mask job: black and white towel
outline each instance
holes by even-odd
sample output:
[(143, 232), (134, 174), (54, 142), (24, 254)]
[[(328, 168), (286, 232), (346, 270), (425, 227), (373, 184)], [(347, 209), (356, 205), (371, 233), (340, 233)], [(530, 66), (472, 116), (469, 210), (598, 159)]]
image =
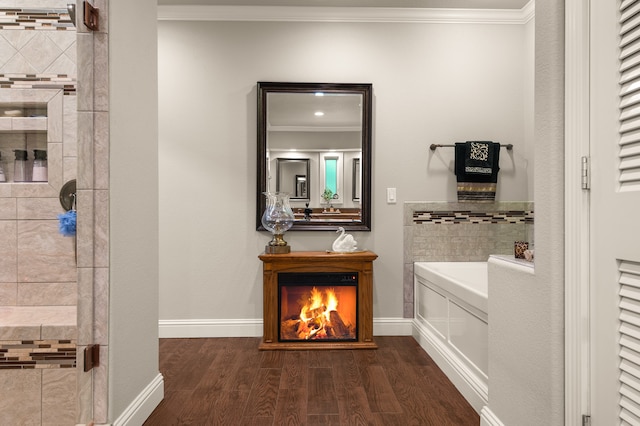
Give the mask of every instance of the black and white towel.
[(478, 202), (490, 202), (495, 200), (496, 187), (499, 168), (499, 164), (500, 144), (492, 141), (468, 141), (455, 143), (455, 172), (458, 185), (458, 201), (465, 202), (473, 201)]

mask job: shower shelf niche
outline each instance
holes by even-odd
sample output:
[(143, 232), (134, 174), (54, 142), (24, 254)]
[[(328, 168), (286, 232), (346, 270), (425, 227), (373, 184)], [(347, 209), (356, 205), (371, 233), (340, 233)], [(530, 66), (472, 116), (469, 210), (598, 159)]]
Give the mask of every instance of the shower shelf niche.
[(0, 117), (0, 133), (47, 133), (47, 117), (4, 117)]
[[(47, 150), (48, 171), (54, 170), (55, 176), (57, 169), (62, 167), (63, 116), (63, 100), (64, 92), (60, 89), (11, 89), (7, 90), (0, 90), (0, 134), (4, 136), (0, 140), (0, 151), (2, 164), (7, 179), (5, 184), (13, 184), (13, 150), (27, 150), (29, 154), (29, 160), (33, 160), (33, 150)], [(49, 196), (49, 190), (43, 189), (43, 194), (28, 193), (35, 196)], [(16, 185), (20, 186), (24, 182), (17, 182)], [(45, 182), (32, 182), (36, 183), (47, 183)]]

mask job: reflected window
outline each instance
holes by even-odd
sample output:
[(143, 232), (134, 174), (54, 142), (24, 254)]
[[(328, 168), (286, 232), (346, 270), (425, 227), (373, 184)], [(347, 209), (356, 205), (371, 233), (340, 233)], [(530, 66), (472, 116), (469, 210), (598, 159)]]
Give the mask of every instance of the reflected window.
[(343, 152), (324, 152), (320, 154), (320, 182), (318, 186), (319, 194), (321, 198), (327, 190), (331, 191), (331, 204), (336, 205), (336, 204), (343, 205), (344, 201), (343, 192), (344, 192), (343, 171)]
[(325, 157), (325, 189), (329, 189), (334, 194), (338, 194), (338, 185), (337, 176), (338, 158), (336, 157)]

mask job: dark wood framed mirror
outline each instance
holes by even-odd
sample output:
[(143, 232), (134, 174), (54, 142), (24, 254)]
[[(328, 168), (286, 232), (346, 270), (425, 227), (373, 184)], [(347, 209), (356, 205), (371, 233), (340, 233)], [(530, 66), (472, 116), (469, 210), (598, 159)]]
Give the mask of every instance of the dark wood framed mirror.
[[(308, 160), (306, 178), (300, 179), (301, 172), (293, 173), (290, 203), (295, 216), (294, 226), (289, 230), (336, 230), (339, 226), (348, 231), (371, 231), (372, 84), (257, 82), (257, 168), (256, 229), (264, 230), (261, 220), (266, 204), (265, 192), (274, 192), (283, 187), (280, 172), (285, 164), (294, 164), (302, 159)], [(354, 173), (354, 164), (358, 164), (358, 174)], [(300, 192), (303, 187), (306, 192), (302, 197)]]

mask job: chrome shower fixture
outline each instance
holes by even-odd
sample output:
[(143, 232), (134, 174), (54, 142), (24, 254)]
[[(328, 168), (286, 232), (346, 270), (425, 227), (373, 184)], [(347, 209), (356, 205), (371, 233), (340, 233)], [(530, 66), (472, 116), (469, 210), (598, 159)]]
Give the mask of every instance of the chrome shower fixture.
[(67, 10), (71, 21), (74, 27), (76, 26), (76, 7), (75, 3), (68, 3), (67, 6)]

